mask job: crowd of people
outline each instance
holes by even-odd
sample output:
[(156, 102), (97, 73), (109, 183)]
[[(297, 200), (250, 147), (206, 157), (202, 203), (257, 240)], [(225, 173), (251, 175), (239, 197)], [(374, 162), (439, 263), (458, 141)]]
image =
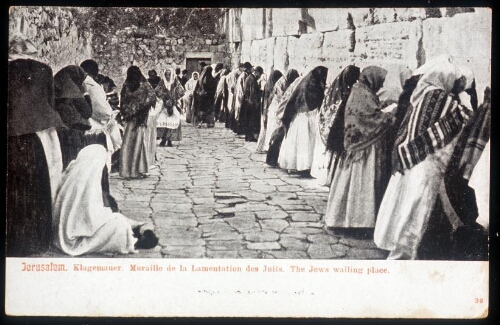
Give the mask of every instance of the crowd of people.
[(447, 55), (428, 62), (414, 71), (403, 65), (357, 67), (353, 64), (346, 67), (327, 86), (328, 67), (318, 66), (302, 76), (294, 68), (283, 72), (274, 69), (268, 77), (261, 67), (246, 62), (233, 69), (225, 69), (223, 64), (200, 65), (201, 72), (193, 72), (189, 79), (185, 70), (164, 69), (158, 77), (156, 70), (149, 70), (147, 79), (136, 65), (129, 66), (120, 94), (112, 79), (100, 74), (98, 64), (92, 60), (65, 67), (53, 75), (49, 66), (36, 60), (36, 48), (25, 36), (11, 37), (9, 52), (7, 243), (7, 256), (27, 256), (44, 252), (53, 244), (71, 256), (96, 252), (133, 253), (139, 248), (153, 248), (159, 243), (151, 225), (138, 223), (121, 214), (109, 188), (109, 173), (116, 171), (125, 179), (149, 177), (149, 169), (155, 168), (157, 146), (173, 146), (172, 141), (182, 141), (181, 119), (198, 128), (213, 128), (217, 121), (249, 142), (256, 142), (256, 152), (266, 154), (267, 165), (312, 178), (330, 189), (323, 222), (327, 233), (371, 237), (379, 248), (388, 251), (388, 259), (484, 259), (487, 252), (487, 231), (476, 222), (478, 211), (474, 189), (469, 184), (478, 165), (489, 163), (482, 152), (489, 147), (491, 107), (489, 87), (485, 90), (483, 103), (478, 105), (474, 76), (470, 69), (455, 66)]

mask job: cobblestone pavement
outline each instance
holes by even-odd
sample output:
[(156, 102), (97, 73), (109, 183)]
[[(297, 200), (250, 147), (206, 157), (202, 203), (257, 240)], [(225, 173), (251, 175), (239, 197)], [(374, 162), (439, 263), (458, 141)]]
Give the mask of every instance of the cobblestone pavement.
[(255, 154), (256, 143), (249, 143), (224, 127), (222, 123), (216, 123), (216, 127), (209, 129), (205, 127), (199, 129), (184, 123), (182, 127), (183, 139), (178, 143), (174, 142), (174, 147), (158, 147), (156, 168), (151, 170), (149, 178), (127, 181), (114, 174), (110, 176), (111, 194), (116, 198), (122, 213), (130, 218), (154, 224), (156, 233), (160, 239), (160, 244), (156, 249), (143, 251), (130, 257), (171, 258), (264, 258), (293, 259), (385, 259), (385, 253), (377, 249), (372, 240), (329, 235), (323, 229), (321, 218), (325, 211), (329, 188), (316, 185), (315, 179), (302, 177), (265, 164), (265, 154)]

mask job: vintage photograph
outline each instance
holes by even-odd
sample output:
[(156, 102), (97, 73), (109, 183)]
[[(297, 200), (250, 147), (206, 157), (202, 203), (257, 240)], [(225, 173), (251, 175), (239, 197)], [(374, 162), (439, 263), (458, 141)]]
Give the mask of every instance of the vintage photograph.
[[(69, 258), (126, 259), (175, 260), (179, 259), (232, 260), (292, 260), (407, 261), (488, 261), (490, 166), (492, 9), (479, 7), (413, 8), (220, 8), (12, 6), (9, 10), (6, 220), (6, 258), (31, 258), (22, 271), (42, 271), (60, 264), (36, 264), (39, 259), (62, 262)], [(346, 264), (342, 272), (357, 273), (356, 268)]]

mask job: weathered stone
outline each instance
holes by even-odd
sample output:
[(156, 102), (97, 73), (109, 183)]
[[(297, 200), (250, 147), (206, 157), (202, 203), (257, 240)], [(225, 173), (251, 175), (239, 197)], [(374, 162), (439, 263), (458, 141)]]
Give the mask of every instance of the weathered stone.
[(208, 250), (206, 254), (208, 258), (224, 259), (225, 258), (238, 258), (240, 257), (238, 253), (238, 251), (214, 251)]
[(279, 241), (280, 245), (288, 250), (299, 250), (304, 251), (308, 249), (309, 244), (306, 239), (302, 239), (291, 237), (283, 237), (283, 235)]
[(331, 245), (325, 244), (310, 244), (308, 249), (307, 250), (308, 255), (313, 259), (329, 259), (337, 257), (336, 255), (330, 246)]
[(263, 219), (284, 219), (288, 217), (288, 214), (285, 212), (281, 210), (271, 210), (267, 209), (269, 210), (257, 211), (256, 212), (257, 218), (262, 220)]
[(248, 243), (247, 245), (247, 249), (254, 250), (280, 250), (281, 248), (280, 244), (276, 242), (258, 242), (256, 243)]
[(263, 252), (270, 255), (277, 259), (307, 259), (308, 257), (306, 252), (305, 251), (297, 250), (285, 250), (269, 251)]
[(237, 250), (243, 249), (243, 243), (239, 241), (225, 240), (208, 240), (207, 238), (207, 246), (206, 244), (207, 249), (213, 250), (226, 251), (239, 251)]
[(191, 212), (191, 210), (193, 206), (190, 204), (184, 204), (168, 203), (158, 202), (154, 202), (150, 204), (152, 208), (155, 212), (163, 211), (180, 212)]
[(278, 233), (274, 231), (268, 230), (261, 230), (263, 231), (245, 233), (243, 238), (247, 241), (254, 242), (268, 242), (277, 241), (280, 237)]
[(269, 229), (275, 231), (279, 233), (289, 226), (289, 224), (287, 221), (280, 219), (267, 219), (259, 221), (260, 225), (261, 223), (262, 229)]
[(368, 260), (370, 259), (383, 260), (387, 258), (388, 252), (383, 250), (375, 249), (350, 248), (347, 252), (347, 258), (351, 259)]
[(201, 246), (184, 246), (180, 245), (178, 246), (169, 246), (163, 249), (161, 253), (163, 254), (165, 258), (206, 258), (206, 252), (205, 247)]
[(260, 251), (252, 250), (248, 250), (244, 249), (246, 250), (240, 250), (238, 251), (239, 257), (244, 258), (251, 258), (255, 259), (263, 257)]
[(198, 222), (197, 222), (196, 218), (156, 218), (154, 223), (158, 226), (156, 227), (164, 228), (168, 228), (172, 226), (179, 226), (194, 227), (196, 226)]
[(301, 21), (302, 17), (300, 8), (273, 8), (272, 17), (273, 21), (273, 25), (272, 36), (279, 36), (300, 35), (300, 26), (299, 22)]
[(319, 244), (335, 244), (339, 242), (339, 238), (338, 237), (326, 234), (314, 234), (308, 236), (308, 240), (312, 243)]
[(321, 215), (316, 213), (314, 213), (307, 211), (301, 211), (299, 212), (289, 212), (290, 216), (294, 222), (316, 222), (320, 221), (321, 217)]

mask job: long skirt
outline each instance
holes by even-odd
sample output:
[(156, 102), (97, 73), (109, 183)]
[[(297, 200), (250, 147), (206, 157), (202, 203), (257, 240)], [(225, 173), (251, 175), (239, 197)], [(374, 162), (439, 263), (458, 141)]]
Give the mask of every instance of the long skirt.
[(146, 141), (145, 136), (146, 130), (146, 126), (136, 126), (136, 121), (130, 121), (125, 123), (125, 129), (122, 148), (121, 151), (120, 176), (126, 178), (137, 178), (148, 172), (149, 165), (148, 162)]
[[(328, 180), (328, 168), (330, 164), (332, 157), (332, 153), (326, 150), (326, 147), (322, 140), (318, 126), (316, 133), (315, 147), (314, 148), (313, 159), (310, 173), (312, 177), (316, 178), (318, 184), (327, 186), (330, 184)], [(319, 120), (319, 114), (318, 117)]]
[(45, 154), (41, 141), (36, 134), (29, 134), (21, 136), (8, 137), (7, 154), (6, 237), (6, 257), (26, 257), (31, 255), (44, 253), (49, 247), (52, 237), (52, 206), (50, 176)]
[(376, 142), (367, 148), (356, 152), (352, 152), (345, 158), (341, 159), (335, 173), (331, 184), (324, 221), (326, 227), (349, 228), (374, 228), (379, 205), (384, 192), (387, 176), (384, 172), (386, 164), (386, 144), (383, 139)]
[(182, 137), (181, 124), (179, 124), (179, 125), (176, 129), (162, 128), (157, 128), (158, 135), (160, 136), (162, 140), (166, 141), (170, 140), (171, 141), (181, 141)]
[(281, 169), (300, 171), (310, 170), (312, 164), (317, 124), (317, 110), (298, 113), (292, 122), (288, 131), (282, 143), (278, 159), (278, 163)]
[(146, 139), (147, 153), (148, 162), (150, 166), (154, 164), (156, 160), (156, 152), (157, 142), (156, 144), (157, 136), (157, 130), (156, 125), (158, 117), (159, 116), (149, 113), (147, 124), (145, 138)]
[(398, 172), (391, 177), (381, 204), (376, 223), (374, 235), (374, 242), (379, 248), (390, 251), (388, 259), (416, 259), (419, 246), (425, 232), (442, 183), (447, 166), (451, 158), (456, 141), (456, 139), (448, 145), (428, 157), (423, 161), (409, 170), (405, 170), (404, 175)]
[(61, 147), (62, 158), (63, 162), (63, 168), (66, 168), (69, 163), (76, 158), (80, 150), (84, 148), (87, 144), (87, 141), (85, 137), (84, 131), (73, 129), (61, 129), (57, 131)]
[(277, 110), (279, 106), (279, 103), (275, 98), (271, 103), (268, 108), (268, 112), (266, 130), (264, 144), (262, 150), (265, 151), (269, 150), (269, 145), (272, 136), (275, 131), (276, 130), (282, 125), (281, 118), (281, 117), (277, 118)]
[[(265, 116), (263, 115), (261, 115), (261, 126), (259, 136), (257, 142), (256, 152), (264, 153), (267, 152), (268, 146), (265, 145), (265, 141), (266, 137), (267, 127), (264, 122), (265, 118)], [(266, 150), (263, 149), (266, 147)]]

